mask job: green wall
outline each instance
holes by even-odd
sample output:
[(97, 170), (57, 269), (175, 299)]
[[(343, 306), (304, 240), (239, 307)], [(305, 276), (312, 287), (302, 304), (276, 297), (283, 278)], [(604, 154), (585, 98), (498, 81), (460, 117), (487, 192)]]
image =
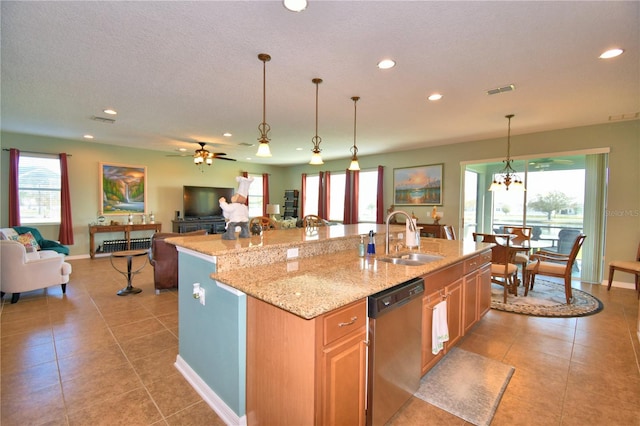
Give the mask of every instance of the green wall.
[[(192, 164), (189, 158), (167, 157), (165, 152), (116, 147), (91, 142), (75, 141), (2, 132), (2, 148), (14, 147), (24, 151), (65, 152), (71, 154), (70, 167), (75, 243), (71, 248), (71, 256), (88, 254), (88, 223), (95, 221), (99, 203), (98, 162), (110, 162), (146, 166), (148, 177), (148, 204), (165, 231), (169, 231), (175, 210), (182, 210), (182, 185), (236, 186), (235, 177), (243, 171), (270, 174), (271, 202), (280, 202), (284, 189), (300, 189), (300, 174), (322, 171), (344, 171), (348, 165), (347, 151), (343, 160), (326, 161), (321, 167), (305, 165), (286, 167), (275, 167), (242, 162), (217, 161), (202, 172)], [(628, 121), (512, 136), (512, 156), (550, 156), (557, 153), (610, 147), (605, 262), (615, 259), (630, 259), (635, 255), (640, 236), (640, 125), (640, 120)], [(459, 225), (461, 162), (499, 161), (504, 157), (506, 148), (505, 137), (447, 145), (426, 147), (408, 151), (392, 152), (376, 155), (359, 157), (362, 169), (385, 165), (385, 208), (392, 204), (393, 168), (440, 163), (444, 163), (444, 205), (437, 209), (444, 213), (444, 223)], [(7, 227), (7, 184), (8, 152), (2, 151), (0, 226)], [(411, 209), (422, 220), (429, 220), (429, 210), (426, 206)], [(57, 227), (43, 227), (43, 234), (51, 239), (57, 237)], [(631, 278), (621, 274), (615, 279), (631, 282)]]

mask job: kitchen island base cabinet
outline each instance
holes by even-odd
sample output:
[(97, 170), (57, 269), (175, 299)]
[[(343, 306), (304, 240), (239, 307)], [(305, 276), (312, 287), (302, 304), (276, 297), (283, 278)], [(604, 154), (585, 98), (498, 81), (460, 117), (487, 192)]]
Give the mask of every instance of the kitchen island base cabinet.
[(365, 418), (366, 336), (366, 298), (311, 320), (307, 320), (249, 296), (247, 302), (247, 421), (249, 425), (312, 425), (339, 424), (364, 425)]
[[(439, 271), (424, 276), (426, 290), (423, 299), (422, 334), (422, 375), (426, 374), (464, 335), (469, 329), (479, 321), (490, 308), (491, 296), (491, 287), (490, 264), (491, 251), (487, 250), (464, 261), (458, 262)], [(447, 323), (449, 334), (449, 340), (444, 343), (444, 348), (437, 354), (432, 353), (433, 308), (443, 300), (447, 300)]]

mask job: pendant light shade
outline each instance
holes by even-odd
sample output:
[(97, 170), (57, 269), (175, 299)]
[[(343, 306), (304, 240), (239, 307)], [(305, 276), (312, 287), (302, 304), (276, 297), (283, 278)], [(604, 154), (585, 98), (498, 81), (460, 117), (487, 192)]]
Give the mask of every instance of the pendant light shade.
[(263, 62), (263, 116), (262, 123), (259, 124), (258, 129), (260, 133), (258, 150), (255, 156), (262, 157), (270, 157), (272, 156), (269, 145), (268, 133), (270, 130), (270, 126), (266, 122), (266, 62), (270, 61), (271, 59), (270, 55), (264, 53), (258, 54), (258, 59)]
[(352, 154), (351, 161), (350, 165), (348, 169), (352, 171), (356, 171), (360, 170), (360, 168), (357, 156), (358, 149), (356, 144), (357, 112), (357, 102), (361, 97), (355, 96), (351, 98), (354, 103), (354, 141), (353, 145), (350, 150)]
[(312, 156), (309, 165), (320, 165), (324, 164), (320, 153), (321, 151), (320, 147), (321, 139), (318, 135), (318, 89), (319, 85), (323, 80), (319, 78), (315, 78), (311, 80), (316, 86), (316, 94), (315, 117), (315, 135), (312, 139), (313, 146), (312, 151)]

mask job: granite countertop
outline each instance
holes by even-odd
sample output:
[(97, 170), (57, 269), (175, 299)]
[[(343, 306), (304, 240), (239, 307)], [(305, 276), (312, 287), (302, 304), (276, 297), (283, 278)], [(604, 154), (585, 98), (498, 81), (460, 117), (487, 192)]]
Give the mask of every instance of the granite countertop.
[[(384, 257), (385, 226), (372, 224), (319, 227), (315, 236), (303, 229), (278, 230), (265, 232), (263, 237), (253, 237), (249, 239), (221, 240), (219, 235), (168, 238), (172, 244), (215, 257), (218, 272), (211, 275), (213, 279), (303, 318), (310, 319), (411, 279), (434, 271), (489, 248), (490, 244), (429, 238), (422, 238), (419, 252), (441, 255), (443, 259), (418, 266), (397, 265), (379, 261), (378, 257)], [(376, 233), (377, 255), (359, 257), (357, 247), (360, 234), (366, 234), (372, 228)], [(287, 260), (286, 250), (297, 247), (300, 257)], [(404, 226), (397, 225), (390, 228), (391, 233), (404, 232)]]

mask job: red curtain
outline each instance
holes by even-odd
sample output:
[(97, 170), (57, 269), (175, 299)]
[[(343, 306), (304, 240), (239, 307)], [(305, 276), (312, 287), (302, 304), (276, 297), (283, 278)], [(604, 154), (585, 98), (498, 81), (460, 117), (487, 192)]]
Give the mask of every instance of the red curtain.
[(8, 201), (9, 211), (8, 213), (9, 217), (8, 225), (12, 227), (21, 225), (20, 220), (19, 191), (18, 185), (19, 167), (19, 162), (20, 150), (11, 147), (10, 152), (9, 177), (9, 197)]
[(269, 176), (266, 172), (262, 175), (263, 197), (263, 216), (267, 216), (267, 206), (270, 202), (269, 191)]
[[(242, 173), (242, 177), (247, 178), (249, 177), (248, 174), (249, 173), (245, 171), (243, 172)], [(244, 204), (248, 206), (249, 204), (249, 195), (248, 193)]]
[(322, 218), (326, 219), (325, 195), (324, 186), (325, 172), (319, 171), (318, 196), (318, 210), (317, 215)]
[(354, 224), (358, 223), (358, 205), (359, 183), (359, 171), (354, 171), (346, 170), (345, 185), (345, 202), (343, 224)]
[(72, 219), (71, 205), (69, 185), (69, 178), (67, 160), (67, 154), (59, 153), (61, 174), (61, 220), (58, 239), (61, 244), (70, 245), (74, 245), (74, 239)]
[(306, 197), (306, 180), (307, 174), (303, 173), (302, 175), (301, 173), (301, 183), (300, 204), (300, 212), (299, 217), (302, 218), (304, 217), (304, 209)]
[(384, 203), (383, 191), (384, 183), (384, 166), (380, 165), (378, 166), (377, 185), (377, 191), (376, 214), (376, 223), (380, 224), (384, 223), (384, 212), (385, 214)]

